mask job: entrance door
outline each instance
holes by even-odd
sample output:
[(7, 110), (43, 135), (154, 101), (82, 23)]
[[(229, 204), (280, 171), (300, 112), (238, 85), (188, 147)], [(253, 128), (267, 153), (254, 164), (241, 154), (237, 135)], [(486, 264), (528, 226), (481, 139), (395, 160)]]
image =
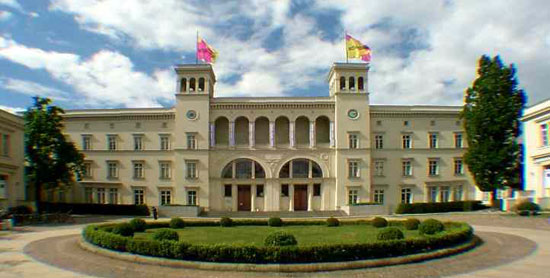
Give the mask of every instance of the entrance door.
[(246, 185), (239, 185), (238, 188), (238, 210), (241, 211), (250, 211), (251, 209), (251, 193), (250, 186)]
[(307, 185), (294, 185), (294, 210), (297, 211), (304, 211), (308, 209), (307, 204)]
[(543, 183), (545, 188), (550, 188), (550, 166), (546, 166), (544, 170), (543, 176), (544, 181)]

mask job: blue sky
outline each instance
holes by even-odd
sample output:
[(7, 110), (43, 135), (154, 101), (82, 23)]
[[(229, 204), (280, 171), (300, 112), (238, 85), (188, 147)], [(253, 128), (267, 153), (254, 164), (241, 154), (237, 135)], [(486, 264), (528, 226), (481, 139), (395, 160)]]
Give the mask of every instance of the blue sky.
[(369, 87), (372, 104), (428, 104), (461, 105), (463, 93), (475, 77), (476, 60), (483, 54), (500, 55), (505, 62), (517, 65), (520, 87), (526, 90), (531, 104), (549, 97), (550, 78), (550, 1), (468, 1), (434, 0), (412, 1), (407, 0), (371, 1), (361, 0), (339, 1), (286, 1), (250, 0), (236, 1), (126, 0), (52, 0), (46, 1), (24, 0), (0, 0), (0, 109), (18, 110), (29, 106), (33, 95), (49, 96), (64, 108), (156, 107), (173, 105), (175, 88), (174, 64), (195, 62), (195, 39), (197, 30), (220, 54), (214, 68), (218, 78), (216, 96), (324, 96), (329, 94), (325, 77), (332, 63), (345, 61), (343, 36), (346, 31), (373, 49)]

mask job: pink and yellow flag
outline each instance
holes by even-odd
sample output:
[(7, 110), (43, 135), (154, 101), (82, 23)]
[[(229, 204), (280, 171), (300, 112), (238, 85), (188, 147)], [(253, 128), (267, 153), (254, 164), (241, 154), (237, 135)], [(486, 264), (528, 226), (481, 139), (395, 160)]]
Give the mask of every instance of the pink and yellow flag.
[(207, 44), (205, 40), (199, 37), (197, 41), (197, 59), (208, 63), (214, 63), (216, 59), (218, 54), (217, 51)]
[(371, 58), (371, 50), (368, 46), (361, 43), (361, 42), (347, 34), (345, 35), (346, 43), (346, 52), (347, 58), (358, 58), (362, 60), (363, 61), (370, 62)]

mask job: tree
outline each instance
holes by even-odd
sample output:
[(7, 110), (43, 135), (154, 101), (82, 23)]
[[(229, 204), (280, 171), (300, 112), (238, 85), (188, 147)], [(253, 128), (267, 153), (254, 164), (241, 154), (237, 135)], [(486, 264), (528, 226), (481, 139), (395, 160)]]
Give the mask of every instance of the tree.
[(70, 184), (74, 182), (75, 176), (80, 177), (82, 173), (84, 156), (76, 148), (72, 142), (68, 142), (62, 132), (62, 119), (63, 109), (56, 106), (50, 105), (51, 100), (47, 98), (34, 97), (34, 105), (28, 108), (24, 114), (25, 128), (25, 157), (27, 164), (27, 173), (29, 181), (34, 187), (35, 199), (37, 211), (40, 213), (41, 192), (45, 189), (51, 189)]
[(473, 176), (478, 188), (485, 192), (492, 192), (492, 205), (496, 206), (497, 190), (506, 187), (520, 187), (518, 176), (520, 169), (519, 159), (520, 155), (520, 149), (517, 142), (517, 138), (520, 134), (520, 125), (519, 118), (525, 105), (526, 97), (522, 89), (517, 89), (517, 83), (516, 72), (514, 65), (504, 66), (499, 56), (493, 58), (483, 55), (479, 61), (477, 79), (473, 82), (473, 86), (466, 90), (465, 103), (461, 115), (464, 120), (464, 126), (467, 134), (468, 148), (464, 158), (469, 170)]

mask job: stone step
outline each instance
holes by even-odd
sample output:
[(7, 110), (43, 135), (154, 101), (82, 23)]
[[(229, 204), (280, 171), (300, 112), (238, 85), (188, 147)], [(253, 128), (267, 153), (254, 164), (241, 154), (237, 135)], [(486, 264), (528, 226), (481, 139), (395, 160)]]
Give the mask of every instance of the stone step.
[(216, 211), (202, 212), (200, 216), (202, 217), (221, 218), (219, 217), (242, 218), (267, 218), (271, 217), (290, 218), (298, 218), (321, 217), (338, 217), (347, 216), (346, 212), (339, 210), (333, 211), (296, 211), (292, 212), (286, 211), (277, 211), (259, 212), (237, 211)]

